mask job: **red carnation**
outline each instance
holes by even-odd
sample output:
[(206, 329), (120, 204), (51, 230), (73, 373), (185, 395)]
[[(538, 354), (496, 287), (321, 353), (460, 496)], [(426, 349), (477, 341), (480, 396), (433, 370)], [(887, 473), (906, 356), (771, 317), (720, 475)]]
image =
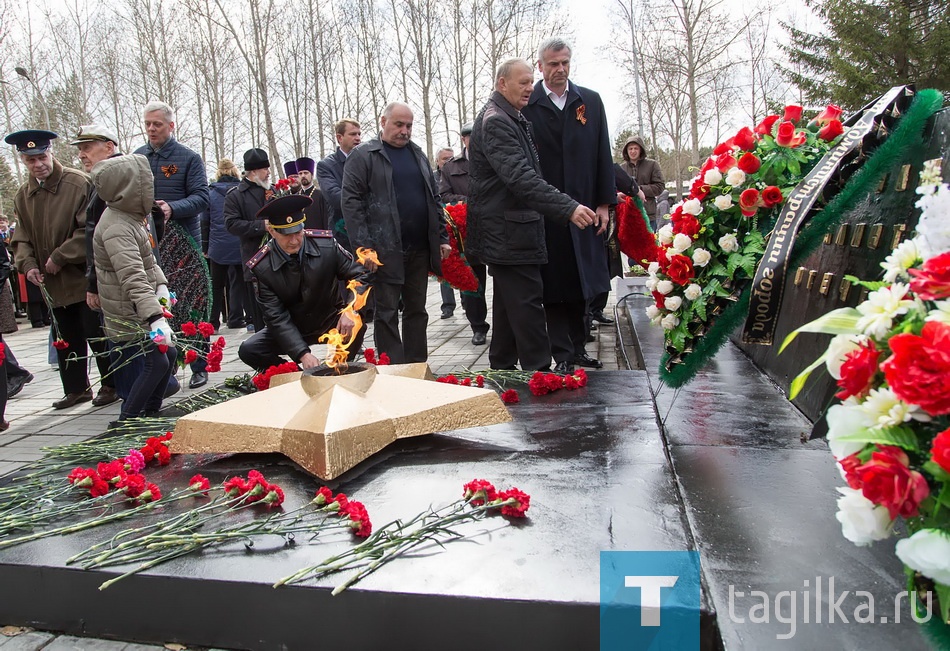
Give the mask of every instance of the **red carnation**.
[(155, 483), (147, 483), (144, 491), (136, 497), (136, 501), (144, 503), (153, 502), (160, 500), (162, 496), (160, 489)]
[(161, 343), (157, 345), (157, 347), (158, 351), (163, 354), (167, 353), (169, 346)]
[(773, 128), (776, 122), (778, 122), (781, 118), (777, 115), (769, 115), (760, 124), (755, 127), (754, 132), (761, 135), (772, 135)]
[(205, 477), (200, 474), (195, 474), (189, 481), (189, 487), (193, 492), (206, 494), (210, 489), (210, 481)]
[(376, 363), (375, 354), (375, 350), (372, 348), (366, 348), (364, 351), (364, 358), (367, 363), (374, 364)]
[(248, 488), (246, 481), (241, 477), (234, 477), (229, 479), (228, 479), (223, 483), (223, 487), (226, 494), (231, 497), (236, 497), (244, 494)]
[(503, 402), (507, 404), (512, 404), (520, 402), (520, 398), (517, 391), (514, 389), (509, 389), (501, 393), (500, 397)]
[(89, 490), (91, 497), (99, 497), (105, 495), (109, 492), (110, 486), (107, 482), (97, 477), (93, 477), (92, 484)]
[(140, 450), (143, 456), (144, 461), (146, 464), (151, 462), (155, 455), (155, 449), (148, 445), (144, 445)]
[(588, 376), (586, 371), (582, 368), (575, 370), (574, 376), (577, 378), (580, 387), (586, 386), (588, 382)]
[(285, 498), (284, 490), (275, 484), (264, 483), (264, 494), (261, 500), (261, 502), (268, 505), (268, 508), (272, 508), (281, 506)]
[(744, 127), (735, 135), (734, 140), (735, 144), (743, 151), (751, 151), (755, 148), (756, 142), (756, 137), (752, 130), (748, 127)]
[(210, 365), (212, 363), (219, 364), (223, 359), (223, 352), (218, 348), (213, 348), (208, 352), (207, 359)]
[(572, 374), (568, 374), (563, 377), (565, 389), (570, 390), (574, 390), (580, 387), (578, 380)]
[(128, 475), (121, 481), (117, 484), (117, 488), (123, 490), (127, 497), (134, 498), (138, 497), (143, 492), (146, 490), (146, 481), (143, 475), (136, 473)]
[(667, 273), (672, 281), (682, 286), (687, 285), (695, 276), (692, 259), (687, 256), (678, 254), (672, 257), (668, 268)]
[(257, 374), (252, 377), (252, 382), (259, 392), (269, 388), (270, 381), (270, 377), (264, 374)]
[(950, 474), (950, 427), (937, 435), (932, 442), (931, 455), (931, 460)]
[(761, 160), (754, 154), (750, 152), (747, 152), (740, 157), (738, 161), (738, 167), (747, 174), (753, 174), (759, 170), (761, 166)]
[(510, 517), (521, 518), (526, 517), (526, 512), (530, 505), (530, 496), (517, 488), (513, 487), (505, 491), (501, 491), (497, 498), (505, 501), (510, 500), (514, 500), (515, 504), (503, 506), (501, 510), (502, 515)]
[(203, 337), (208, 338), (213, 335), (215, 330), (214, 326), (210, 323), (206, 322), (200, 322), (197, 327), (199, 332)]
[(157, 454), (159, 462), (159, 465), (167, 465), (170, 463), (171, 455), (169, 448), (164, 445), (160, 445), (157, 451)]
[(193, 322), (189, 321), (182, 324), (181, 327), (181, 331), (184, 336), (193, 336), (197, 335), (198, 331), (197, 327)]
[(479, 388), (483, 388), (484, 387), (485, 379), (483, 375), (477, 375), (476, 378), (475, 382), (477, 387)]
[(91, 468), (83, 468), (77, 467), (69, 473), (67, 478), (70, 484), (82, 488), (92, 487), (93, 479), (97, 477), (96, 471)]
[(363, 504), (357, 501), (352, 501), (347, 504), (345, 508), (341, 508), (339, 512), (339, 517), (349, 517), (350, 521), (349, 525), (353, 530), (354, 535), (358, 537), (365, 538), (371, 534), (372, 528), (368, 513)]
[(767, 208), (771, 208), (781, 203), (784, 199), (780, 188), (776, 186), (768, 186), (761, 192), (761, 197), (765, 207)]
[(874, 342), (870, 340), (847, 354), (840, 368), (841, 377), (836, 384), (842, 389), (835, 396), (841, 400), (845, 400), (851, 396), (866, 397), (871, 388), (871, 383), (878, 370), (878, 360), (881, 352), (876, 349)]
[(463, 499), (467, 500), (473, 506), (481, 506), (487, 501), (494, 501), (497, 496), (497, 491), (491, 482), (483, 479), (475, 479), (463, 485)]
[(198, 356), (196, 351), (192, 349), (185, 350), (184, 359), (184, 364), (190, 364), (196, 360)]
[(53, 343), (53, 347), (57, 350), (64, 350), (68, 349), (69, 345), (64, 339), (58, 338)]
[(892, 520), (899, 516), (906, 518), (918, 515), (919, 504), (929, 496), (930, 490), (925, 478), (920, 473), (909, 469), (909, 459), (904, 451), (894, 446), (881, 446), (871, 455), (871, 460), (854, 470), (861, 483), (863, 495), (872, 502), (887, 509)]
[(760, 194), (758, 190), (754, 188), (748, 188), (740, 194), (739, 204), (742, 214), (747, 217), (755, 214), (759, 207)]
[(843, 126), (841, 122), (837, 120), (832, 120), (819, 131), (818, 136), (821, 139), (830, 142), (839, 136), (844, 132)]
[(379, 357), (377, 361), (377, 365), (385, 366), (386, 365), (390, 365), (391, 361), (390, 358), (386, 352), (384, 352), (379, 355)]
[[(528, 385), (530, 392), (534, 395), (538, 396), (545, 395), (550, 392), (550, 390), (544, 380), (544, 372), (536, 371), (529, 380)], [(502, 398), (504, 401), (504, 394), (502, 394)]]
[(913, 276), (910, 283), (911, 290), (920, 298), (932, 301), (950, 298), (950, 252), (946, 252), (929, 259), (924, 262), (921, 269), (910, 269), (909, 273)]
[(897, 397), (906, 402), (918, 405), (931, 415), (941, 415), (950, 413), (950, 325), (930, 320), (923, 327), (920, 335), (905, 333), (893, 336), (889, 342), (893, 355), (881, 365), (886, 381)]
[(117, 460), (106, 463), (98, 463), (96, 473), (103, 480), (110, 483), (115, 483), (121, 479), (125, 474), (124, 462)]
[(318, 506), (323, 506), (329, 503), (333, 500), (333, 493), (328, 487), (323, 486), (318, 489), (312, 502)]

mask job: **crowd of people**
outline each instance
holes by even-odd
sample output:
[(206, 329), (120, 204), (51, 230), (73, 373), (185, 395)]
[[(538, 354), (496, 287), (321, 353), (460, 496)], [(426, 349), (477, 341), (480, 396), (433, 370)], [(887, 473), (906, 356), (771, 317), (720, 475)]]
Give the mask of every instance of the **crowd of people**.
[[(85, 172), (65, 167), (50, 152), (54, 132), (26, 129), (7, 135), (30, 174), (14, 199), (15, 230), (9, 238), (16, 269), (48, 304), (64, 397), (53, 404), (58, 410), (88, 401), (101, 406), (122, 399), (122, 419), (151, 414), (178, 388), (170, 311), (183, 274), (162, 250), (172, 231), (187, 234), (203, 256), (210, 279), (210, 322), (214, 327), (245, 328), (254, 334), (240, 345), (239, 357), (258, 372), (289, 358), (307, 370), (322, 363), (310, 349), (333, 327), (353, 342), (347, 352), (352, 360), (361, 352), (362, 332), (343, 310), (350, 286), (371, 287), (371, 298), (360, 314), (374, 323), (375, 349), (395, 363), (425, 362), (428, 354), (426, 296), (429, 275), (442, 276), (442, 261), (453, 254), (446, 226), (445, 205), (467, 203), (467, 237), (459, 245), (478, 282), (478, 291), (463, 291), (459, 299), (472, 330), (472, 346), (488, 345), (490, 330), (485, 291), (489, 276), (494, 284), (489, 355), (491, 368), (572, 372), (576, 366), (602, 367), (585, 349), (593, 322), (612, 323), (605, 312), (612, 274), (605, 234), (613, 207), (625, 194), (642, 198), (653, 223), (663, 213), (664, 183), (658, 163), (648, 158), (643, 140), (634, 136), (623, 147), (621, 165), (613, 163), (604, 106), (598, 93), (570, 82), (571, 47), (556, 37), (539, 46), (537, 65), (543, 79), (534, 83), (534, 68), (524, 59), (508, 59), (497, 69), (494, 92), (473, 122), (461, 126), (462, 151), (438, 150), (434, 167), (411, 138), (414, 114), (407, 104), (395, 101), (384, 108), (377, 137), (363, 141), (360, 122), (344, 118), (335, 123), (336, 151), (319, 161), (303, 156), (278, 165), (263, 148), (251, 148), (243, 154), (243, 174), (231, 160), (221, 160), (209, 186), (202, 158), (175, 139), (175, 111), (163, 102), (149, 102), (141, 112), (148, 143), (128, 156), (118, 150), (118, 139), (103, 125), (82, 125), (73, 141)], [(0, 404), (32, 378), (7, 347), (0, 382)], [(8, 284), (0, 292), (0, 334), (16, 327)], [(208, 381), (206, 355), (190, 355), (190, 387), (199, 388)], [(456, 308), (455, 290), (442, 280), (442, 318), (452, 317)], [(94, 396), (87, 373), (88, 348), (97, 362), (102, 383)], [(284, 179), (271, 183), (271, 168), (282, 170)], [(9, 276), (11, 264), (0, 257), (0, 271)]]

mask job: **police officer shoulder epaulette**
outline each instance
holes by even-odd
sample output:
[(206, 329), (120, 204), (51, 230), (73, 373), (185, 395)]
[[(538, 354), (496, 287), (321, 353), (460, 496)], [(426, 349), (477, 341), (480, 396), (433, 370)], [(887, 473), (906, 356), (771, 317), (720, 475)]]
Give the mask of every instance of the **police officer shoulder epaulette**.
[(268, 244), (266, 244), (246, 262), (247, 269), (254, 269), (257, 264), (270, 252), (270, 248)]
[(304, 232), (307, 237), (332, 238), (333, 234), (332, 230), (314, 229), (305, 229)]

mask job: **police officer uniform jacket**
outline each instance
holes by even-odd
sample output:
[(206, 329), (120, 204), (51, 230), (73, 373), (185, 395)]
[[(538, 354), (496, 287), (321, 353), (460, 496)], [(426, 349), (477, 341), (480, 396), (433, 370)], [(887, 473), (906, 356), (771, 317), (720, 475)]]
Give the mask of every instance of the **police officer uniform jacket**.
[(316, 343), (318, 338), (336, 326), (345, 303), (340, 296), (339, 281), (357, 278), (364, 284), (368, 284), (366, 269), (355, 261), (335, 240), (330, 230), (304, 230), (304, 241), (299, 254), (289, 255), (280, 250), (275, 241), (268, 242), (246, 265), (258, 281), (258, 299), (267, 328), (278, 342), (282, 351), (296, 361), (309, 351), (309, 345)]

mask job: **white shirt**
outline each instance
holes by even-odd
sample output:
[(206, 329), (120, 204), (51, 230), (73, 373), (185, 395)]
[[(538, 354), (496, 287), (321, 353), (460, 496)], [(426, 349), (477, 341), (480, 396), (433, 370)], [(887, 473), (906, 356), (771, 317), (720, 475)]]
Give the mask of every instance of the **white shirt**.
[(560, 111), (565, 108), (569, 92), (569, 81), (565, 87), (564, 94), (560, 96), (557, 95), (555, 91), (551, 90), (543, 80), (542, 83), (543, 88), (548, 97)]

